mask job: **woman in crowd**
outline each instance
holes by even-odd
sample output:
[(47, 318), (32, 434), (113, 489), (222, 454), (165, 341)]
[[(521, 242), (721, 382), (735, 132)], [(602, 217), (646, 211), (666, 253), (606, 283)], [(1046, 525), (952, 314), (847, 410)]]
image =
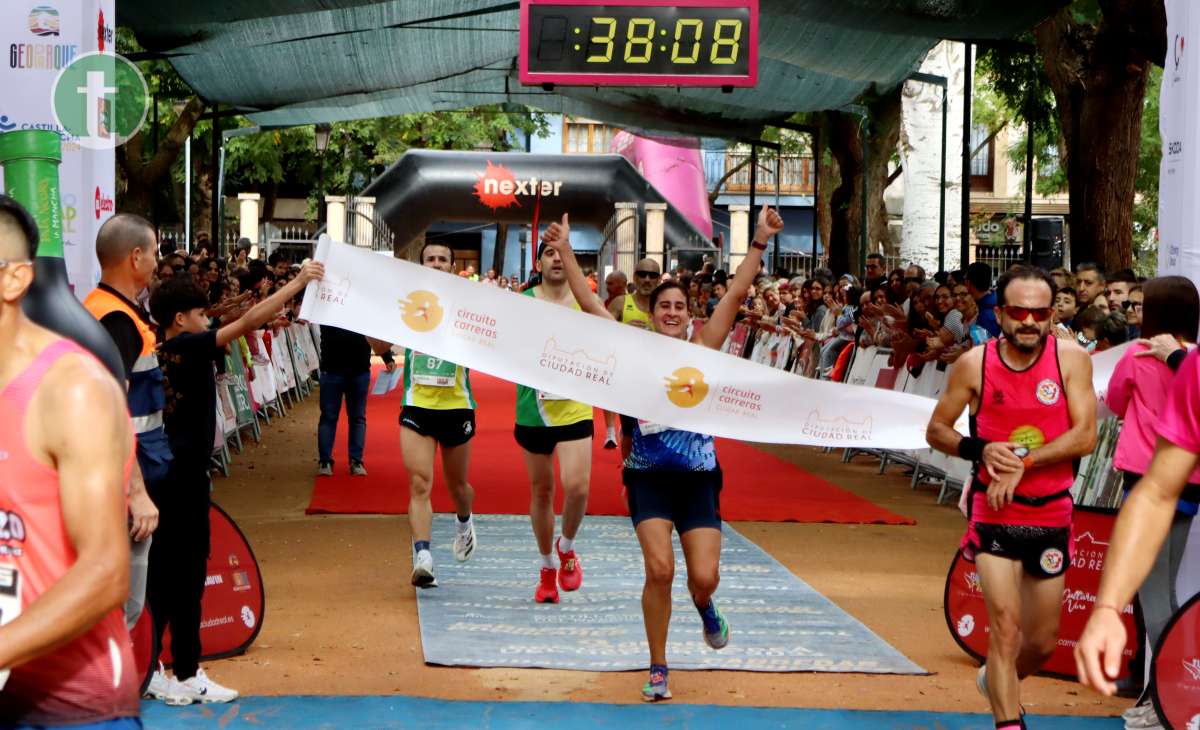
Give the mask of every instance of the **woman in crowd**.
[[(1124, 486), (1127, 493), (1147, 471), (1158, 438), (1156, 426), (1176, 375), (1171, 368), (1150, 354), (1148, 344), (1139, 341), (1128, 348), (1114, 370), (1106, 396), (1107, 404), (1117, 416), (1124, 419), (1112, 465), (1124, 472)], [(1159, 551), (1150, 573), (1137, 595), (1150, 647), (1155, 647), (1168, 620), (1180, 607), (1175, 585), (1193, 518), (1197, 513), (1200, 500), (1200, 468), (1192, 473), (1176, 509), (1167, 540)], [(1179, 275), (1151, 279), (1143, 285), (1142, 333), (1145, 338), (1167, 337), (1177, 346), (1190, 347), (1195, 343), (1200, 325), (1200, 296), (1190, 280)], [(1126, 722), (1132, 722), (1137, 717), (1156, 718), (1147, 687), (1138, 703), (1125, 714)]]
[[(651, 661), (650, 678), (641, 691), (645, 701), (670, 699), (666, 647), (672, 603), (671, 592), (675, 563), (671, 537), (673, 528), (679, 533), (688, 569), (688, 588), (701, 619), (705, 643), (717, 650), (727, 645), (730, 627), (711, 599), (718, 585), (721, 544), (721, 523), (719, 505), (722, 475), (711, 436), (623, 418), (624, 481), (631, 515), (643, 553), (646, 574), (642, 603)], [(762, 207), (751, 247), (710, 319), (691, 334), (690, 342), (719, 350), (734, 323), (740, 305), (755, 275), (770, 236), (782, 231), (784, 223), (776, 211)], [(685, 339), (691, 324), (687, 306), (687, 291), (677, 283), (665, 282), (653, 291), (650, 301), (654, 331), (664, 336)], [(561, 224), (552, 224), (543, 236), (544, 244), (559, 249), (573, 292), (591, 314), (612, 319), (600, 301), (582, 296), (587, 285), (569, 244), (566, 215)]]
[(822, 344), (819, 365), (820, 378), (829, 378), (838, 358), (846, 347), (854, 341), (857, 317), (857, 302), (862, 298), (862, 292), (847, 281), (844, 285), (840, 283), (831, 294), (826, 295), (825, 304), (834, 318), (833, 336)]

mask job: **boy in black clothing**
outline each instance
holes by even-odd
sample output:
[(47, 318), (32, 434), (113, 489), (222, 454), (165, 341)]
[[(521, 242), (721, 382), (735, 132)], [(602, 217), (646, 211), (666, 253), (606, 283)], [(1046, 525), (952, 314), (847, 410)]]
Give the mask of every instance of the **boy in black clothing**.
[(160, 527), (150, 551), (148, 597), (159, 639), (168, 624), (171, 628), (175, 677), (169, 679), (159, 672), (151, 681), (150, 693), (172, 705), (232, 701), (238, 693), (209, 680), (198, 664), (200, 652), (199, 627), (209, 545), (210, 482), (208, 472), (216, 434), (216, 390), (214, 368), (229, 343), (272, 320), (290, 299), (299, 294), (310, 280), (319, 280), (325, 271), (322, 263), (307, 263), (295, 279), (234, 322), (213, 330), (209, 326), (207, 297), (190, 278), (178, 277), (163, 283), (151, 298), (151, 312), (164, 335), (158, 352), (163, 371), (166, 401), (164, 409), (165, 428), (174, 456), (168, 477), (152, 496), (160, 511)]

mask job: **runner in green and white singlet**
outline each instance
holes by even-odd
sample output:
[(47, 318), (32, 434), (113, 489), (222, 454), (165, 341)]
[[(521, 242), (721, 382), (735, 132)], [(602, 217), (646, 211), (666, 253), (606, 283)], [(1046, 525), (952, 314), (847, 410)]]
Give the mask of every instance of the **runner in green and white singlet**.
[[(535, 591), (535, 601), (542, 603), (558, 603), (558, 588), (568, 591), (578, 590), (582, 583), (582, 569), (574, 548), (574, 542), (586, 511), (590, 482), (593, 428), (593, 413), (590, 405), (564, 399), (554, 394), (518, 385), (515, 437), (523, 452), (531, 483), (530, 517), (540, 556), (538, 585)], [(569, 288), (558, 251), (539, 246), (537, 262), (543, 281), (523, 293), (528, 296), (577, 309), (582, 308)], [(559, 474), (564, 493), (561, 538), (554, 540), (555, 516), (553, 505), (555, 485), (553, 465), (556, 452), (559, 460)], [(551, 552), (552, 546), (558, 557), (557, 564)]]
[[(471, 439), (475, 433), (475, 401), (471, 390), (469, 370), (454, 363), (408, 349), (405, 353), (403, 407), (400, 414), (402, 458), (410, 477), (410, 496), (408, 513), (414, 553), (411, 581), (417, 587), (428, 588), (437, 586), (430, 547), (432, 515), (431, 494), (435, 453), (440, 444), (442, 450), (443, 474), (458, 515), (453, 550), (456, 560), (464, 561), (470, 558), (476, 548), (476, 536), (472, 517), (473, 489), (467, 480)], [(428, 242), (421, 250), (421, 265), (452, 273), (453, 251), (448, 246)]]

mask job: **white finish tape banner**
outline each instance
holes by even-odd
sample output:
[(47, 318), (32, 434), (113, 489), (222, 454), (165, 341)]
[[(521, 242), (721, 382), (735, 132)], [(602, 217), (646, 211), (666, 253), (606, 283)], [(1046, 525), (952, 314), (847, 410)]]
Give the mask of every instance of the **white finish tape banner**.
[(547, 392), (673, 428), (756, 442), (905, 449), (926, 448), (925, 429), (935, 404), (931, 399), (887, 390), (808, 379), (696, 345), (618, 323), (329, 240), (322, 237), (315, 256), (326, 266), (325, 280), (308, 284), (300, 315), (312, 321), (351, 330)]

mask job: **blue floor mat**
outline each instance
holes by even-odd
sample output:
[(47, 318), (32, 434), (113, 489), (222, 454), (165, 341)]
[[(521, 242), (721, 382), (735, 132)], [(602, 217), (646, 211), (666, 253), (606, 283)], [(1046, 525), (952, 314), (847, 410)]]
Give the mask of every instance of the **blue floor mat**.
[[(422, 644), (426, 663), (444, 665), (553, 668), (592, 671), (621, 671), (646, 668), (649, 662), (640, 603), (644, 572), (639, 544), (627, 517), (587, 517), (575, 544), (585, 573), (581, 591), (561, 594), (561, 604), (536, 604), (532, 599), (537, 576), (537, 551), (527, 516), (476, 515), (478, 548), (469, 563), (457, 563), (450, 552), (454, 516), (438, 514), (434, 522), (434, 560), (440, 587), (417, 591)], [(701, 622), (686, 590), (686, 566), (676, 537), (674, 603), (667, 654), (672, 669), (718, 669), (775, 672), (835, 672), (921, 674), (925, 671), (726, 524), (724, 528), (720, 587), (714, 599), (732, 626), (729, 646), (714, 652), (702, 640)]]
[[(233, 704), (171, 708), (160, 702), (143, 702), (143, 719), (146, 729), (213, 730), (299, 730), (368, 729), (461, 730), (484, 728), (491, 730), (544, 730), (561, 727), (584, 728), (591, 730), (631, 730), (635, 728), (655, 728), (661, 730), (764, 730), (768, 728), (816, 730), (993, 730), (991, 717), (980, 714), (860, 711), (712, 706), (663, 703), (654, 705), (609, 705), (589, 703), (466, 702), (397, 696), (281, 696), (244, 698)], [(1085, 718), (1030, 715), (1030, 726), (1042, 730), (1117, 730), (1124, 726), (1120, 718)]]

